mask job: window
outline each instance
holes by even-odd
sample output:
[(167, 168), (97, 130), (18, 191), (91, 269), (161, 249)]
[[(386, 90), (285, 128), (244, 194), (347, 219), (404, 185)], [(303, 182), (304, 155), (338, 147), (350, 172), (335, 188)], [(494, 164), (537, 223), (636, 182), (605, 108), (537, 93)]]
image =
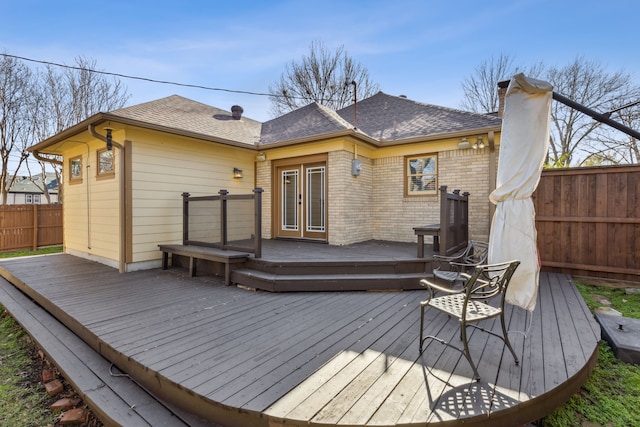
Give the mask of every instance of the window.
[(82, 156), (78, 156), (70, 159), (70, 182), (73, 183), (82, 181)]
[(427, 154), (424, 155), (405, 158), (406, 194), (412, 196), (429, 195), (433, 195), (437, 194), (437, 154)]
[(25, 203), (28, 204), (40, 204), (40, 195), (38, 194), (25, 194)]
[(114, 175), (114, 163), (113, 150), (109, 150), (105, 149), (97, 151), (98, 175), (99, 176)]

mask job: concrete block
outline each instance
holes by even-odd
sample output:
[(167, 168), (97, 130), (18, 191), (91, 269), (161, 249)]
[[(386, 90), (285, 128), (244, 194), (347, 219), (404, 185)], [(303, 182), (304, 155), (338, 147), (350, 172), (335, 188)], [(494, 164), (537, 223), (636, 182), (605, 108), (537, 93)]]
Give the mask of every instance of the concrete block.
[(610, 344), (616, 357), (624, 362), (636, 364), (640, 364), (640, 319), (635, 319), (600, 313), (596, 313), (595, 318), (601, 326), (602, 338)]

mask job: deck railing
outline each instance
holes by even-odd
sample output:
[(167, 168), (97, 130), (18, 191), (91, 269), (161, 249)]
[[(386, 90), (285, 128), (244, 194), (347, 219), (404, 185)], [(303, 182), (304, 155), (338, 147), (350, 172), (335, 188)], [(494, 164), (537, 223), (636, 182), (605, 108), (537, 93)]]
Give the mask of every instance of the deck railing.
[(227, 190), (221, 189), (217, 195), (192, 197), (189, 193), (183, 193), (183, 244), (214, 247), (227, 250), (234, 250), (254, 253), (255, 258), (261, 258), (262, 238), (262, 188), (255, 188), (253, 194), (231, 195)]
[(461, 194), (458, 188), (451, 193), (447, 193), (447, 186), (440, 186), (441, 205), (440, 218), (440, 253), (444, 255), (449, 255), (459, 251), (467, 246), (469, 233), (468, 232), (469, 219), (468, 210), (468, 202), (470, 193), (466, 192)]

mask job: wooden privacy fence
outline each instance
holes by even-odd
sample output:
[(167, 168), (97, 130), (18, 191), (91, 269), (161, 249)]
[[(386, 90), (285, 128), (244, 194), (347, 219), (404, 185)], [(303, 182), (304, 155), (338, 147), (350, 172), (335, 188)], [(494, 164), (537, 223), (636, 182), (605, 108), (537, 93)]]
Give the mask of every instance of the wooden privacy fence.
[(574, 275), (640, 281), (640, 166), (623, 166), (544, 170), (538, 187), (533, 196), (536, 218), (538, 245), (543, 270), (567, 273)]
[(45, 205), (33, 204), (24, 204), (20, 205), (0, 205), (0, 251), (5, 251), (25, 249), (30, 249), (34, 250), (40, 247), (59, 245), (63, 243), (62, 204), (49, 204)]

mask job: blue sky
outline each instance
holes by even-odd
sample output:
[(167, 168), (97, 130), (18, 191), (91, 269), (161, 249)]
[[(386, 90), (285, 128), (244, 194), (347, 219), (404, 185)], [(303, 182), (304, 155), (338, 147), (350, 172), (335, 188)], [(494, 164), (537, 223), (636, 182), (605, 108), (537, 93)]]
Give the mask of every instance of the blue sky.
[[(331, 0), (243, 1), (160, 1), (112, 0), (108, 2), (29, 0), (1, 0), (0, 52), (47, 61), (70, 64), (80, 55), (95, 59), (99, 69), (116, 73), (226, 89), (266, 93), (270, 84), (277, 80), (287, 64), (307, 54), (312, 40), (322, 41), (330, 50), (342, 45), (349, 55), (368, 69), (371, 78), (389, 95), (406, 95), (413, 100), (458, 108), (462, 99), (461, 83), (483, 61), (504, 53), (525, 67), (537, 62), (562, 66), (579, 56), (599, 62), (612, 71), (623, 69), (640, 82), (640, 56), (638, 28), (639, 4), (636, 0), (609, 2), (587, 0), (525, 1), (409, 1), (335, 1)], [(173, 94), (177, 94), (227, 110), (234, 104), (243, 105), (246, 116), (262, 121), (270, 119), (268, 97), (188, 88), (122, 79), (131, 95), (129, 104), (141, 103)]]

